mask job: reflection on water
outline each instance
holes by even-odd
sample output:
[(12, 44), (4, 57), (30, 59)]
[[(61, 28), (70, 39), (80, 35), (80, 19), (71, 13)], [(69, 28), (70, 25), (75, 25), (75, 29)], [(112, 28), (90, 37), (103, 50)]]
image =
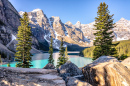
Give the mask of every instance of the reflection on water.
[[(33, 67), (30, 68), (43, 68), (48, 62), (49, 54), (47, 53), (43, 53), (41, 54), (37, 54), (33, 55), (32, 59), (32, 63)], [(83, 66), (88, 64), (92, 62), (92, 59), (91, 58), (87, 58), (78, 56), (79, 52), (68, 52), (69, 57), (69, 61), (73, 62), (75, 64), (79, 67), (83, 67)], [(53, 53), (54, 63), (55, 67), (57, 64), (57, 60), (59, 56), (59, 53), (57, 52), (55, 53)], [(15, 62), (13, 63), (11, 63), (11, 67), (15, 67)], [(2, 67), (7, 67), (7, 65), (2, 65)]]

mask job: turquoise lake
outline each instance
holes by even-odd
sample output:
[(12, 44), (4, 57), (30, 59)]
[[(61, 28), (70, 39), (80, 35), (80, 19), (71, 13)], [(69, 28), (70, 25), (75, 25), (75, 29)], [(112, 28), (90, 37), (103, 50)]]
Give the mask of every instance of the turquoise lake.
[[(70, 61), (79, 67), (82, 67), (92, 62), (92, 59), (91, 58), (81, 57), (77, 54), (80, 52), (68, 52), (69, 60)], [(32, 64), (34, 66), (30, 68), (43, 68), (48, 62), (49, 54), (47, 53), (43, 53), (41, 54), (34, 54), (32, 58)], [(54, 62), (55, 67), (57, 64), (57, 60), (59, 56), (59, 53), (57, 52), (53, 54)], [(12, 62), (10, 63), (11, 67), (15, 67), (16, 62)], [(3, 64), (5, 65), (0, 65), (2, 67), (7, 67), (7, 64)]]

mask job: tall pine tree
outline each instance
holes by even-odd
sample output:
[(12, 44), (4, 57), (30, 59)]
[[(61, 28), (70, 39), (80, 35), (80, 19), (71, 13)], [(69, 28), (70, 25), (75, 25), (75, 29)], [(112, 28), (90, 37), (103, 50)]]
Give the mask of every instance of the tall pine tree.
[(66, 63), (66, 61), (64, 55), (64, 50), (63, 43), (64, 45), (63, 41), (63, 37), (61, 40), (61, 42), (59, 54), (60, 58), (59, 56), (57, 63), (57, 68), (62, 65)]
[(93, 57), (94, 55), (93, 60), (94, 60), (98, 58), (103, 55), (108, 55), (106, 56), (110, 55), (113, 55), (117, 53), (115, 48), (114, 46), (116, 45), (112, 44), (112, 42), (114, 35), (112, 35), (113, 31), (112, 32), (112, 28), (114, 28), (113, 19), (112, 20), (113, 15), (108, 14), (110, 13), (108, 9), (108, 5), (105, 4), (105, 1), (103, 4), (102, 2), (98, 8), (97, 17), (95, 19), (95, 25), (96, 29), (95, 29), (97, 32), (93, 34), (96, 36), (94, 42), (95, 48), (93, 54), (94, 54)]
[(15, 54), (15, 60), (17, 61), (16, 66), (16, 67), (29, 68), (32, 66), (31, 63), (31, 53), (30, 52), (32, 43), (31, 42), (32, 38), (31, 40), (32, 33), (31, 32), (31, 26), (30, 28), (29, 23), (28, 14), (25, 12), (23, 16), (24, 17), (20, 19), (21, 24), (22, 25), (18, 27), (18, 31), (17, 38), (18, 42), (16, 50), (17, 52)]
[(2, 61), (1, 56), (0, 54), (0, 63), (2, 66)]
[(66, 46), (65, 51), (65, 60), (67, 63), (68, 59), (68, 51)]
[(51, 36), (51, 41), (49, 49), (49, 53), (50, 55), (48, 61), (49, 63), (54, 64), (53, 53), (53, 40)]

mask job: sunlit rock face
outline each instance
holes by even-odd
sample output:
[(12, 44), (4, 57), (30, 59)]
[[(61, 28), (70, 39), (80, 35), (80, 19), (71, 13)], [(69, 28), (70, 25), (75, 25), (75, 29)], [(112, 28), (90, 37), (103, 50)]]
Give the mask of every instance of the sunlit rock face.
[[(93, 33), (97, 32), (93, 30), (95, 22), (94, 22), (87, 24), (83, 24), (79, 21), (78, 20), (76, 24), (73, 24), (69, 21), (65, 23), (64, 24), (60, 18), (60, 17), (53, 16), (49, 18), (48, 19), (44, 12), (40, 9), (34, 9), (33, 11), (29, 12), (28, 13), (29, 20), (32, 32), (32, 47), (36, 48), (34, 49), (44, 50), (48, 50), (49, 44), (50, 44), (51, 36), (53, 37), (53, 44), (55, 49), (59, 49), (60, 45), (60, 41), (63, 36), (64, 40), (64, 43), (65, 41), (64, 48), (67, 44), (69, 46), (76, 45), (82, 47), (88, 47), (93, 45), (93, 41), (95, 37), (93, 34)], [(20, 23), (19, 19), (23, 16), (24, 12), (20, 10), (19, 14), (16, 9), (13, 6), (8, 0), (0, 0), (0, 22), (6, 26), (1, 25), (0, 28), (1, 37), (0, 42), (12, 51), (16, 51), (15, 50), (17, 42), (13, 40), (17, 40), (12, 38), (16, 37), (14, 38), (18, 37), (16, 36), (18, 28), (19, 25), (20, 27)], [(116, 27), (113, 28), (114, 34), (115, 36), (114, 41), (127, 40), (129, 40), (130, 38), (130, 21), (127, 20), (123, 18), (122, 18), (117, 22), (115, 24)], [(5, 39), (4, 41), (1, 39)], [(4, 32), (1, 31), (3, 30)], [(74, 50), (73, 48), (72, 50)]]
[[(76, 24), (73, 24), (69, 21), (65, 23), (64, 24), (60, 18), (61, 17), (53, 16), (49, 18), (45, 15), (41, 9), (36, 9), (28, 13), (28, 16), (30, 20), (30, 24), (32, 28), (33, 33), (34, 31), (34, 35), (38, 40), (47, 41), (50, 45), (50, 38), (52, 35), (54, 43), (54, 48), (59, 49), (59, 46), (61, 38), (63, 37), (65, 42), (68, 42), (64, 45), (75, 44), (84, 47), (94, 46), (93, 45), (93, 41), (95, 38), (95, 36), (93, 35), (96, 31), (94, 30), (95, 26), (95, 22), (94, 22), (87, 24), (83, 24), (79, 21), (78, 20)], [(115, 27), (111, 29), (114, 31), (114, 35), (115, 35), (114, 41), (126, 40), (130, 39), (130, 21), (127, 20), (123, 18), (122, 18), (117, 22), (115, 23)], [(24, 12), (23, 13), (22, 11), (18, 13), (22, 16)]]
[(115, 28), (113, 29), (116, 34), (115, 37), (116, 35), (116, 41), (125, 40), (129, 40), (130, 38), (130, 21), (127, 20), (123, 18), (121, 18), (117, 23), (116, 21)]
[(121, 62), (124, 66), (125, 65), (130, 71), (130, 57), (127, 58)]
[(129, 86), (130, 84), (130, 70), (124, 66), (124, 65), (119, 62), (118, 61), (116, 58), (108, 56), (102, 56), (100, 57), (92, 63), (90, 64), (89, 64), (83, 68), (82, 69), (83, 74), (87, 82), (88, 82), (94, 86)]

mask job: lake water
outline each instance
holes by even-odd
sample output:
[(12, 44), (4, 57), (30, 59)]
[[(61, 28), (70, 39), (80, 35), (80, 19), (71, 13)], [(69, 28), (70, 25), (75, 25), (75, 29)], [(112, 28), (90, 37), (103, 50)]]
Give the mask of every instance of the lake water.
[[(79, 67), (82, 67), (92, 62), (92, 59), (91, 58), (81, 57), (77, 54), (79, 54), (79, 52), (68, 52), (69, 60), (70, 61)], [(43, 53), (41, 54), (34, 54), (32, 58), (32, 63), (33, 67), (30, 68), (43, 68), (48, 62), (49, 54), (47, 53)], [(59, 54), (60, 53), (56, 52), (54, 54), (53, 52), (54, 63), (55, 67), (57, 64), (57, 60), (59, 56)], [(10, 62), (11, 67), (15, 67), (16, 62), (12, 62), (11, 64)], [(5, 65), (2, 65), (2, 67), (7, 67), (7, 64), (3, 64)]]

